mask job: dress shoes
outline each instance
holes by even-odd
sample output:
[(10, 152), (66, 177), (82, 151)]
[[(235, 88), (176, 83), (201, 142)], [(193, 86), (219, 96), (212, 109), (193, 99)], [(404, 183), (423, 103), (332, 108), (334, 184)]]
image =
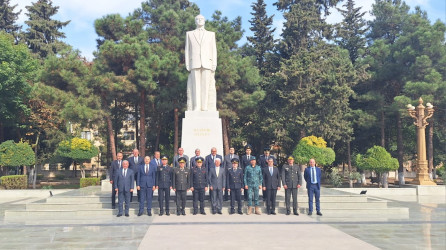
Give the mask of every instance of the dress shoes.
[(211, 213), (214, 215), (216, 214), (216, 213), (213, 209)]
[(193, 211), (193, 215), (197, 215), (197, 211)]
[(112, 209), (115, 209), (117, 207), (114, 205), (112, 205)]
[(269, 214), (273, 215), (276, 215), (275, 211), (273, 211)]
[(219, 210), (217, 213), (221, 215), (222, 215), (222, 212)]
[(129, 217), (129, 214), (127, 213), (124, 215), (127, 217)]
[(165, 215), (164, 214), (164, 212), (162, 211), (160, 211), (159, 216)]
[(170, 212), (168, 210), (166, 213), (166, 216), (170, 216)]
[(286, 212), (286, 215), (290, 215), (290, 211), (288, 209)]
[(176, 215), (179, 216), (180, 216), (181, 213), (178, 209)]
[(182, 215), (185, 216), (186, 214), (184, 208), (182, 211)]
[(118, 214), (117, 217), (121, 217), (122, 215), (123, 214)]
[(199, 212), (203, 215), (206, 215), (205, 211), (203, 211)]
[(142, 216), (143, 214), (143, 212), (139, 212), (138, 215), (138, 216)]
[(148, 216), (152, 216), (152, 215), (151, 211), (148, 211)]
[(294, 213), (294, 215), (299, 216), (299, 214), (296, 210)]
[(312, 212), (308, 212), (308, 215), (312, 215)]
[(322, 216), (322, 213), (319, 211), (317, 211), (317, 215)]
[(243, 213), (240, 209), (238, 212), (238, 214), (243, 215)]
[(233, 209), (231, 209), (230, 212), (231, 215), (235, 213), (235, 210)]

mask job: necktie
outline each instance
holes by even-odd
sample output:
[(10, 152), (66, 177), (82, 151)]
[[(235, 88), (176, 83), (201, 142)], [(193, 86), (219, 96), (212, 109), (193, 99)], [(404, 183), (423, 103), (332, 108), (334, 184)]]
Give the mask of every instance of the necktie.
[(126, 169), (124, 169), (124, 177), (126, 177)]
[(148, 171), (148, 165), (146, 163), (145, 168), (145, 172), (147, 175)]
[(216, 175), (218, 178), (219, 172), (219, 167), (216, 167)]
[(118, 163), (120, 169), (121, 167), (121, 161), (119, 159)]
[(215, 163), (215, 158), (216, 157), (212, 156), (212, 159)]
[(316, 182), (316, 176), (315, 167), (311, 167), (311, 178), (312, 184), (315, 184)]
[(135, 165), (137, 162), (137, 157), (135, 157), (134, 159)]
[(269, 170), (272, 177), (273, 174), (273, 168), (271, 167), (269, 167)]
[(160, 164), (158, 159), (156, 159), (157, 164), (159, 167)]
[(230, 154), (230, 158), (232, 161), (233, 156), (234, 155)]
[(249, 156), (248, 154), (247, 159), (250, 160), (250, 155)]

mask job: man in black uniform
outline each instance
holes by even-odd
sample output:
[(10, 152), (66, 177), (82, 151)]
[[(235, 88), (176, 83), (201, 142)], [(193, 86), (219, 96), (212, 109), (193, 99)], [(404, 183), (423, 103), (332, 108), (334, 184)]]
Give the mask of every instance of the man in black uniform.
[(180, 214), (185, 215), (186, 196), (187, 192), (190, 188), (190, 171), (187, 167), (186, 169), (185, 167), (187, 160), (185, 157), (181, 157), (178, 159), (179, 167), (180, 168), (175, 168), (173, 174), (173, 188), (176, 194), (177, 215), (179, 216)]
[(158, 167), (156, 177), (156, 189), (158, 189), (158, 199), (160, 208), (160, 212), (159, 214), (161, 217), (164, 213), (163, 206), (163, 202), (165, 199), (165, 203), (166, 215), (169, 216), (170, 214), (169, 208), (170, 194), (170, 189), (172, 189), (172, 169), (173, 168), (168, 165), (168, 160), (167, 156), (163, 156), (161, 159), (162, 164)]
[(291, 194), (293, 198), (293, 211), (294, 215), (299, 215), (298, 210), (297, 196), (298, 192), (298, 188), (300, 188), (302, 181), (300, 166), (294, 164), (294, 159), (291, 155), (287, 158), (288, 163), (283, 165), (282, 170), (282, 183), (285, 190), (286, 215), (290, 215), (290, 198)]
[(237, 201), (238, 207), (238, 214), (242, 215), (242, 203), (241, 192), (244, 188), (243, 179), (243, 171), (242, 169), (238, 167), (239, 162), (239, 158), (234, 158), (230, 161), (232, 162), (232, 167), (228, 169), (227, 176), (227, 188), (229, 192), (230, 190), (230, 200), (231, 198), (230, 205), (231, 207), (230, 214), (234, 214), (235, 212), (235, 201)]
[(198, 211), (198, 199), (200, 202), (200, 213), (204, 215), (206, 215), (205, 211), (204, 210), (204, 201), (205, 193), (208, 189), (208, 175), (207, 171), (205, 167), (203, 167), (204, 158), (200, 157), (198, 157), (194, 160), (196, 160), (196, 167), (194, 167), (191, 171), (191, 179), (192, 183), (190, 188), (193, 193), (193, 206), (194, 208), (193, 215), (196, 215)]

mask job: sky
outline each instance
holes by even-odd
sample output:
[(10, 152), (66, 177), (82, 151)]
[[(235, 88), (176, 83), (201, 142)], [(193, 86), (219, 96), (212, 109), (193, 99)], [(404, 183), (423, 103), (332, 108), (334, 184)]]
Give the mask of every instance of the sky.
[[(141, 0), (53, 0), (53, 6), (60, 6), (59, 11), (53, 18), (62, 21), (72, 20), (69, 24), (61, 30), (67, 35), (63, 40), (74, 48), (80, 50), (82, 54), (89, 60), (93, 60), (93, 53), (96, 49), (96, 42), (97, 36), (94, 29), (94, 21), (108, 14), (114, 14), (119, 13), (124, 17), (137, 8), (141, 6)], [(216, 10), (221, 10), (223, 16), (227, 16), (231, 20), (235, 19), (238, 15), (242, 17), (242, 27), (245, 31), (243, 38), (239, 41), (238, 45), (243, 45), (247, 41), (246, 37), (252, 35), (249, 21), (252, 17), (252, 10), (251, 6), (254, 0), (190, 0), (199, 6), (202, 15), (209, 19)], [(406, 0), (405, 2), (414, 10), (415, 6), (420, 6), (422, 10), (427, 11), (428, 17), (433, 22), (439, 19), (446, 23), (446, 0)], [(273, 4), (277, 0), (265, 0), (267, 7), (267, 12), (269, 16), (274, 14), (273, 23), (273, 27), (276, 28), (275, 39), (279, 38), (283, 25), (284, 20), (282, 14), (278, 12)], [(18, 4), (14, 11), (22, 10), (18, 23), (25, 26), (23, 21), (27, 20), (25, 5), (26, 7), (37, 0), (11, 0), (12, 5)], [(356, 0), (356, 6), (362, 7), (362, 11), (368, 13), (364, 16), (368, 21), (372, 18), (369, 13), (375, 0)], [(342, 17), (334, 8), (326, 20), (330, 23), (336, 23), (342, 21)], [(341, 7), (342, 3), (337, 6)]]

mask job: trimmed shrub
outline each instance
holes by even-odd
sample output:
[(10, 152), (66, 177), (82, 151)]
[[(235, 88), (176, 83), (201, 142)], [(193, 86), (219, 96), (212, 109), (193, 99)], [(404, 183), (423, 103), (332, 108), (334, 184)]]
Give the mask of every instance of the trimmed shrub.
[(80, 188), (86, 187), (89, 186), (93, 186), (100, 185), (100, 178), (96, 178), (95, 177), (91, 178), (81, 178), (80, 181)]
[(8, 176), (4, 176), (0, 177), (1, 185), (6, 189), (26, 189), (28, 185), (27, 178), (27, 176), (25, 175), (10, 175)]

